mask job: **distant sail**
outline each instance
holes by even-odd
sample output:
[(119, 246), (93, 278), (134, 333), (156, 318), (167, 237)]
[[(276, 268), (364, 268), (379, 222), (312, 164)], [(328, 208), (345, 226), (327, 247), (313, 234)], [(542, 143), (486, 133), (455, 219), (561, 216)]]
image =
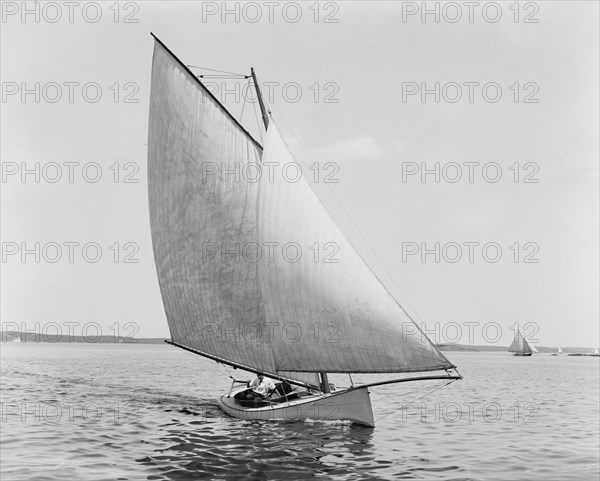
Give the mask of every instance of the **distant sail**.
[(539, 352), (535, 346), (529, 339), (525, 339), (525, 341), (533, 353), (539, 353)]
[(533, 352), (538, 352), (537, 349), (534, 351), (535, 347), (532, 348), (525, 338), (524, 338), (519, 330), (516, 331), (513, 343), (509, 346), (508, 351), (509, 352), (519, 353), (524, 354), (529, 354)]
[(559, 346), (558, 349), (557, 353), (560, 354), (564, 353), (563, 352), (562, 348)]
[(288, 342), (274, 344), (274, 355), (278, 368), (294, 371), (359, 372), (406, 372), (440, 370), (454, 367), (420, 330), (376, 277), (341, 232), (303, 176), (298, 176), (299, 168), (272, 121), (268, 128), (263, 159), (264, 165), (272, 167), (272, 176), (261, 176), (259, 202), (259, 223), (260, 243), (277, 246), (274, 257), (261, 260), (260, 279), (269, 323), (278, 325), (282, 333), (287, 332)]

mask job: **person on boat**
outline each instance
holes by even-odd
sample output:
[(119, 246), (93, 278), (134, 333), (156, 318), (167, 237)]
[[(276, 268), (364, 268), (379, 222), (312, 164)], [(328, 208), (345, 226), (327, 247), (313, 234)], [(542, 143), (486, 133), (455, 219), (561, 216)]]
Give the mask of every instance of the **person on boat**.
[(262, 374), (258, 374), (257, 377), (248, 383), (248, 387), (252, 389), (246, 392), (245, 399), (267, 399), (276, 388), (274, 383), (270, 378), (265, 378)]

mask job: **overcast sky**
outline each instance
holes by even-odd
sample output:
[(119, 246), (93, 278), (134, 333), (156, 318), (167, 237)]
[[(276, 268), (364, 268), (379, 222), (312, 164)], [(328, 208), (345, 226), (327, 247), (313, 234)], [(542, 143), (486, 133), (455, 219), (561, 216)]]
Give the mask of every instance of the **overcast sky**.
[[(420, 2), (230, 3), (224, 13), (222, 2), (41, 3), (24, 14), (22, 2), (3, 2), (1, 32), (2, 112), (2, 327), (55, 332), (54, 322), (67, 334), (69, 322), (81, 323), (72, 332), (94, 334), (96, 324), (104, 333), (150, 337), (169, 336), (151, 250), (146, 181), (146, 149), (153, 32), (187, 64), (246, 74), (254, 66), (279, 128), (302, 163), (320, 162), (320, 172), (339, 182), (324, 184), (322, 175), (314, 187), (335, 219), (387, 287), (419, 322), (424, 322), (435, 342), (469, 342), (469, 325), (476, 343), (510, 344), (516, 322), (542, 346), (596, 346), (599, 338), (598, 273), (598, 129), (599, 39), (597, 2), (540, 2), (467, 5), (427, 3), (431, 12), (423, 16)], [(245, 80), (207, 79), (215, 93), (236, 116), (241, 115)], [(242, 121), (260, 139), (253, 104), (245, 104)]]

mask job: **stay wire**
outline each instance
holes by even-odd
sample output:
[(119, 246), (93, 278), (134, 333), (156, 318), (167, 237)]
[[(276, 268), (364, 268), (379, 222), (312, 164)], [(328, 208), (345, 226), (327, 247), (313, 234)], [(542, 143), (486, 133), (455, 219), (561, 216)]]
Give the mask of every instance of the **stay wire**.
[(245, 107), (246, 104), (248, 100), (247, 99), (248, 93), (250, 89), (250, 80), (248, 80), (248, 84), (249, 88), (245, 93), (243, 101), (240, 115), (239, 120), (240, 124), (242, 123), (242, 119)]
[(214, 69), (198, 66), (191, 65), (187, 65), (188, 68), (196, 68), (209, 71), (221, 73), (238, 76), (246, 78), (249, 77), (242, 74), (236, 73), (222, 70)]
[[(439, 385), (435, 387), (431, 390), (427, 392), (426, 392), (421, 396), (412, 401), (413, 403), (427, 396), (440, 389), (441, 389), (454, 382), (457, 379), (452, 379)], [(376, 419), (377, 422), (386, 417), (404, 408), (404, 404), (402, 406)]]
[(241, 381), (239, 381), (232, 376), (229, 370), (226, 365), (222, 363), (217, 361), (217, 365), (221, 367), (224, 371), (226, 375), (234, 381), (239, 382)]
[(239, 80), (248, 78), (248, 76), (244, 76), (224, 75), (217, 75), (211, 74), (207, 75), (201, 74), (203, 75), (197, 75), (198, 78), (217, 79), (239, 79)]

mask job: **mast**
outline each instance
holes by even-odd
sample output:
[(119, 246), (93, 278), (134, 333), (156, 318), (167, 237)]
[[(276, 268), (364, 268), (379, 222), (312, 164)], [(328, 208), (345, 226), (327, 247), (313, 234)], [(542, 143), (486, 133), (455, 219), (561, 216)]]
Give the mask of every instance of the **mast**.
[(264, 124), (265, 124), (265, 129), (267, 129), (269, 124), (268, 113), (264, 104), (260, 87), (257, 80), (255, 72), (253, 67), (251, 67), (251, 73), (257, 94), (257, 96)]
[[(260, 87), (253, 67), (251, 67), (251, 74), (256, 90), (263, 121), (266, 129), (268, 129), (269, 122), (268, 113), (264, 104)], [(328, 373), (322, 372), (320, 374), (321, 388), (322, 392), (326, 393), (326, 394), (331, 392), (327, 374)]]
[(320, 373), (321, 383), (321, 390), (326, 394), (331, 392), (331, 390), (328, 379), (327, 373), (323, 372)]
[[(265, 126), (265, 130), (269, 129), (268, 128), (269, 122), (268, 113), (264, 104), (260, 87), (253, 67), (251, 67), (251, 74), (256, 90), (263, 121)], [(323, 393), (331, 393), (331, 389), (329, 384), (328, 377), (326, 372), (320, 372), (321, 389)]]

